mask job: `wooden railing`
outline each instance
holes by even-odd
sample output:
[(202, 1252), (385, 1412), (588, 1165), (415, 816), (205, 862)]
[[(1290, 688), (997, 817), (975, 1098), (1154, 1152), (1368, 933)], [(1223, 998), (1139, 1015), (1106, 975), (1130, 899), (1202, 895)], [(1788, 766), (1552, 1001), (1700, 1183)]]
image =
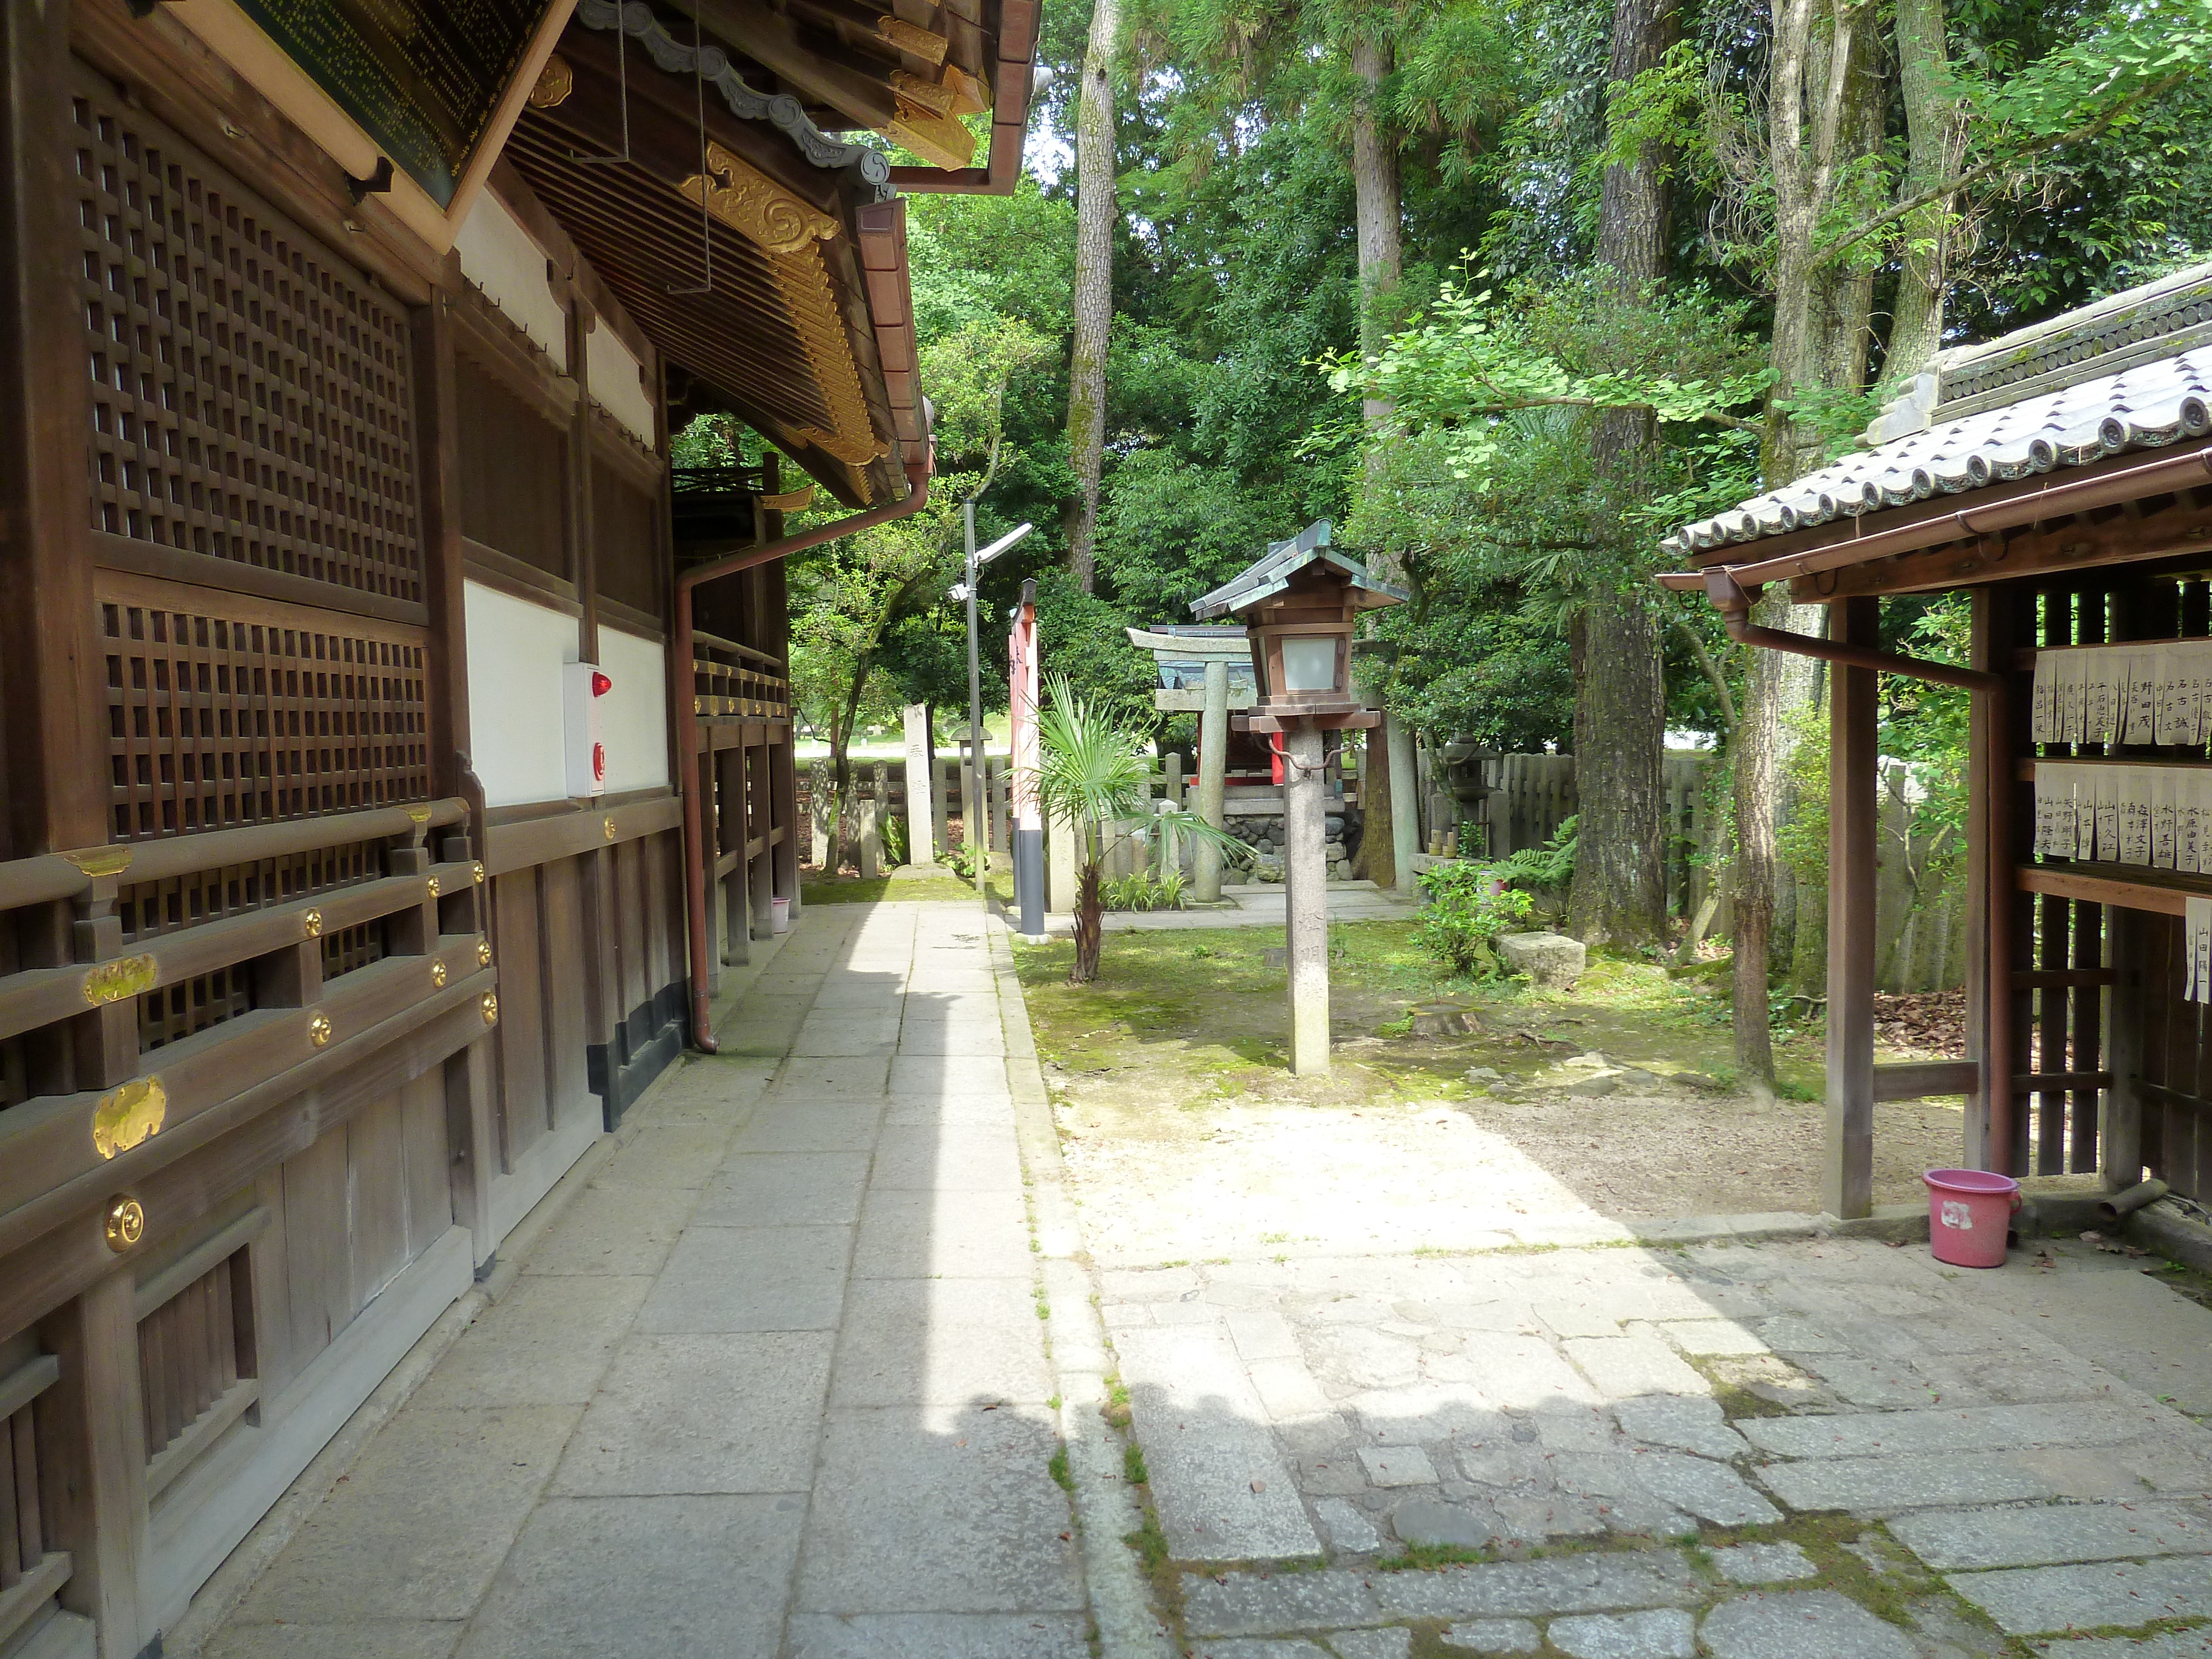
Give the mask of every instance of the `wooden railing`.
[[(0, 1048), (8, 1051), (0, 1107), (0, 1256), (258, 1113), (385, 1057), (395, 1040), (467, 1006), (472, 1026), (497, 1019), (496, 978), (477, 892), (485, 868), (470, 854), (465, 802), (454, 799), (103, 847), (0, 864), (0, 910), (9, 911), (24, 956), (45, 940), (62, 959), (0, 976)], [(230, 872), (228, 896), (277, 861), (325, 849), (352, 849), (320, 874), (344, 881), (291, 897), (274, 881), (239, 896), (216, 918), (125, 934), (117, 896), (167, 880)], [(227, 1001), (195, 1024), (169, 1021), (161, 1000), (182, 986), (203, 1003), (215, 984)], [(449, 829), (436, 854), (427, 845), (432, 831)], [(199, 879), (192, 890), (203, 898), (216, 884)]]
[(700, 719), (788, 719), (790, 712), (790, 696), (785, 661), (757, 649), (694, 629), (694, 709)]

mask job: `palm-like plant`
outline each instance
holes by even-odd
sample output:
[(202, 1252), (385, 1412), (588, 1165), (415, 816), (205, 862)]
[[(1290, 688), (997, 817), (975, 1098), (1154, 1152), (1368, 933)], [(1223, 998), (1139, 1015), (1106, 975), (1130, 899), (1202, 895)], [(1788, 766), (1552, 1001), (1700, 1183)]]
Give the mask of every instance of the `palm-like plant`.
[(1076, 956), (1069, 982), (1085, 984), (1097, 978), (1103, 935), (1101, 872), (1113, 838), (1109, 826), (1119, 819), (1144, 819), (1148, 831), (1166, 822), (1185, 835), (1218, 845), (1232, 860), (1247, 853), (1243, 844), (1188, 811), (1157, 813), (1150, 796), (1151, 762), (1143, 751), (1145, 736), (1115, 708), (1075, 692), (1064, 673), (1047, 675), (1048, 702), (1037, 718), (1041, 745), (1039, 792), (1042, 813), (1050, 821), (1069, 826), (1080, 840), (1079, 870), (1074, 930)]

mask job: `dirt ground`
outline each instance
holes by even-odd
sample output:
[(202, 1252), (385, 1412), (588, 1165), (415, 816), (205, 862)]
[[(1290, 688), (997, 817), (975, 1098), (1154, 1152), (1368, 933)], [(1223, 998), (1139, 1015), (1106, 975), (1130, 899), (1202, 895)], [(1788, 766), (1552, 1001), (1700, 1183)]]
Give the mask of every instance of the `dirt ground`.
[[(1762, 1104), (1729, 1086), (1731, 1044), (1723, 984), (1706, 976), (1676, 980), (1657, 967), (1602, 961), (1569, 994), (1441, 981), (1411, 943), (1409, 923), (1340, 926), (1333, 974), (1335, 1066), (1328, 1079), (1291, 1079), (1283, 1068), (1283, 969), (1265, 961), (1279, 928), (1109, 935), (1099, 982), (1079, 989), (1065, 985), (1070, 946), (1018, 947), (1018, 959), (1092, 1249), (1115, 1265), (1295, 1252), (1462, 1249), (1538, 1234), (1543, 1227), (1706, 1213), (1818, 1210), (1821, 1130), (1819, 1030), (1785, 1032), (1778, 1055), (1785, 1098)], [(1962, 1127), (1960, 1102), (1924, 1101), (1876, 1108), (1876, 1201), (1909, 1201), (1920, 1196), (1919, 1170), (1958, 1160)], [(1653, 1078), (1595, 1098), (1566, 1093), (1594, 1053)]]

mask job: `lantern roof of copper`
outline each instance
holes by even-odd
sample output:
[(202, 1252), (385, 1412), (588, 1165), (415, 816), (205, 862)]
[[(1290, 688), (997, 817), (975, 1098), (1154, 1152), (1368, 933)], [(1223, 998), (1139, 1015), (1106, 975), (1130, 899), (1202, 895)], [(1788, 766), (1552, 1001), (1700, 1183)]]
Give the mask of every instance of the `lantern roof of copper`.
[(1271, 544), (1261, 557), (1230, 581), (1192, 603), (1192, 614), (1201, 622), (1249, 611), (1287, 590), (1298, 573), (1317, 566), (1345, 578), (1348, 583), (1348, 602), (1352, 610), (1371, 609), (1410, 600), (1409, 591), (1371, 580), (1361, 562), (1331, 546), (1332, 525), (1327, 520), (1316, 520), (1294, 538)]

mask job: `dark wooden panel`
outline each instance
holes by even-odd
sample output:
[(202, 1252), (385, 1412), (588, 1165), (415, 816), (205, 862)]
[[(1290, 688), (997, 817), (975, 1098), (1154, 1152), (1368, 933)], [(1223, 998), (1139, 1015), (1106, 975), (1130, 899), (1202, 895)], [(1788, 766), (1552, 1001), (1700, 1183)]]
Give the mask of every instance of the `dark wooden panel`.
[(539, 867), (541, 945), (544, 961), (555, 966), (544, 984), (548, 1085), (556, 1124), (566, 1124), (577, 1113), (589, 1114), (599, 1109), (588, 1083), (586, 979), (582, 969), (586, 944), (578, 860), (563, 857)]
[(461, 534), (556, 579), (570, 580), (574, 574), (566, 540), (564, 506), (568, 490), (567, 435), (465, 352), (455, 361)]
[(617, 982), (620, 991), (617, 1018), (625, 1018), (644, 1005), (654, 988), (648, 984), (645, 946), (647, 898), (645, 877), (647, 841), (623, 843), (615, 849), (617, 915)]
[(670, 576), (655, 534), (656, 503), (623, 473), (597, 457), (592, 463), (592, 527), (597, 586), (600, 592), (632, 611), (664, 623), (666, 617), (665, 590)]
[(539, 927), (537, 872), (532, 868), (499, 877), (492, 883), (495, 951), (501, 975), (501, 1019), (497, 1032), (503, 1151), (509, 1168), (544, 1134), (550, 1123), (544, 1054), (543, 990), (544, 963)]

